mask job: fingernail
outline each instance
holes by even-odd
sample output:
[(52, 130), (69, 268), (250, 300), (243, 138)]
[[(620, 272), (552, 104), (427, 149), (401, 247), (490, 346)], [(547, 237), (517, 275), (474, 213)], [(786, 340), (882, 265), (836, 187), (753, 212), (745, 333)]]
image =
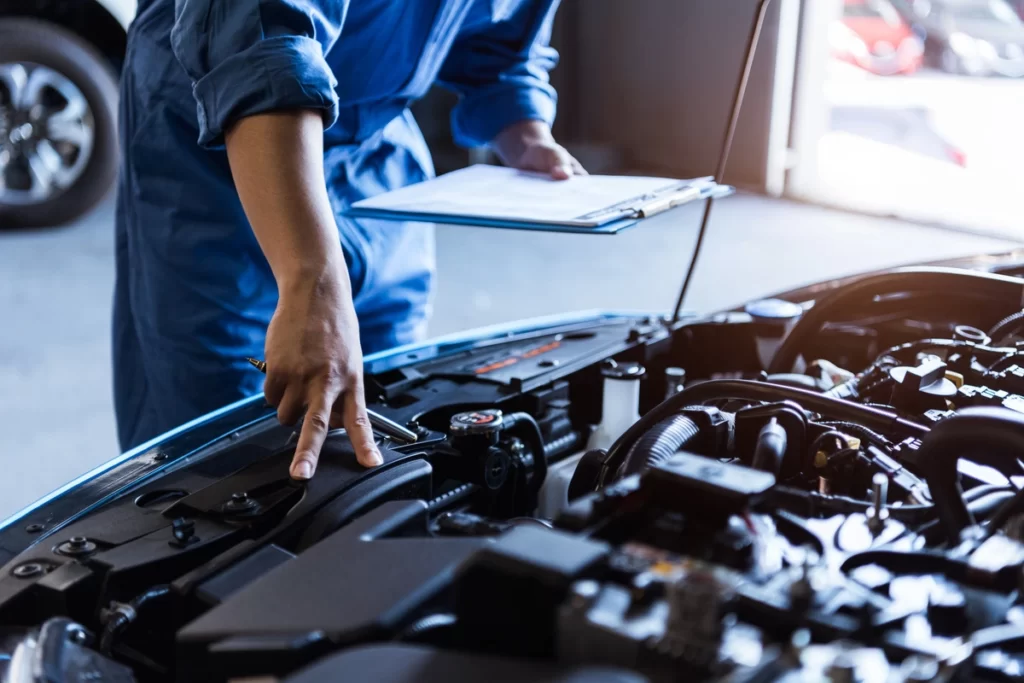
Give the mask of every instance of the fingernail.
[(566, 176), (572, 176), (573, 174), (572, 168), (567, 166), (558, 166), (557, 171)]
[(307, 480), (311, 478), (313, 471), (311, 464), (307, 461), (301, 461), (293, 467), (292, 472), (293, 478), (301, 480)]
[(382, 455), (378, 450), (374, 450), (371, 457), (371, 466), (378, 466), (383, 464), (383, 459)]

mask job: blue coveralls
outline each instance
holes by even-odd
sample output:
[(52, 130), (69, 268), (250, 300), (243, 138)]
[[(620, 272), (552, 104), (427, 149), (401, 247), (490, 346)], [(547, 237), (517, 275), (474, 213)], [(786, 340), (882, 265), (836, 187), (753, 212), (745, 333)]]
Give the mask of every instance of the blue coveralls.
[(262, 357), (266, 330), (277, 301), (276, 283), (246, 220), (233, 185), (222, 134), (238, 118), (270, 110), (308, 108), (322, 110), (325, 121), (325, 173), (352, 282), (364, 352), (372, 352), (419, 339), (429, 316), (434, 266), (433, 234), (428, 226), (349, 220), (341, 214), (351, 202), (433, 176), (430, 154), (408, 107), (437, 81), (461, 95), (451, 121), (457, 143), (467, 146), (487, 145), (505, 126), (525, 118), (553, 122), (556, 99), (547, 77), (558, 56), (548, 45), (557, 0), (141, 0), (129, 37), (121, 94), (122, 175), (119, 183), (116, 236), (117, 274), (113, 327), (115, 404), (121, 448), (127, 449), (180, 424), (262, 389), (262, 377), (245, 362), (247, 356)]

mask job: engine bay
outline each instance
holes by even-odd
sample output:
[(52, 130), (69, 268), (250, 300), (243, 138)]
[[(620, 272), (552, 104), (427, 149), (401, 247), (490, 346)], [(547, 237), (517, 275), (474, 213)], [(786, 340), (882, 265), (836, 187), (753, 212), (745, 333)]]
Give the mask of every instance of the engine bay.
[(213, 415), (28, 512), (0, 534), (0, 680), (4, 683), (95, 681), (462, 681), (639, 682), (714, 681), (1004, 681), (1024, 676), (1024, 310), (1024, 279), (1002, 273), (913, 267), (834, 282), (726, 312), (670, 322), (655, 316), (607, 314), (543, 322), (523, 329), (396, 352), (367, 362), (367, 405), (417, 435), (415, 440), (379, 435), (385, 465), (369, 471), (358, 466), (343, 430), (330, 433), (315, 479), (300, 485), (287, 476), (296, 436), (260, 399)]

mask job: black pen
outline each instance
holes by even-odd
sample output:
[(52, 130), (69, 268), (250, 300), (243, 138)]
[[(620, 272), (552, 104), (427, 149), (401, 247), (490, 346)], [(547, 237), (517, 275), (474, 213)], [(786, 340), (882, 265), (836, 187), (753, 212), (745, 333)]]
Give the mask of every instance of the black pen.
[[(367, 408), (367, 414), (372, 427), (380, 433), (393, 439), (405, 443), (414, 443), (418, 441), (418, 435), (414, 432), (374, 411)], [(245, 359), (254, 367), (265, 375), (267, 371), (267, 365), (265, 361), (249, 357)]]

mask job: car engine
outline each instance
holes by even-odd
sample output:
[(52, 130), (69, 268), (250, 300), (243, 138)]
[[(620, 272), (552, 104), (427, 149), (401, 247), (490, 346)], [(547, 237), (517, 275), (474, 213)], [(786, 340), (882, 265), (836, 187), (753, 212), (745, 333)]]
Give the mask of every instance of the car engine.
[(103, 681), (543, 681), (547, 682), (816, 681), (854, 682), (1001, 681), (1024, 677), (1024, 379), (1024, 280), (1011, 273), (916, 267), (830, 282), (721, 313), (670, 322), (655, 316), (606, 314), (539, 322), (526, 328), (399, 351), (367, 362), (367, 404), (415, 435), (380, 434), (383, 467), (360, 469), (343, 431), (331, 432), (315, 479), (300, 485), (287, 477), (296, 435), (259, 399), (211, 416), (30, 510), (0, 534), (0, 680), (4, 683)]

